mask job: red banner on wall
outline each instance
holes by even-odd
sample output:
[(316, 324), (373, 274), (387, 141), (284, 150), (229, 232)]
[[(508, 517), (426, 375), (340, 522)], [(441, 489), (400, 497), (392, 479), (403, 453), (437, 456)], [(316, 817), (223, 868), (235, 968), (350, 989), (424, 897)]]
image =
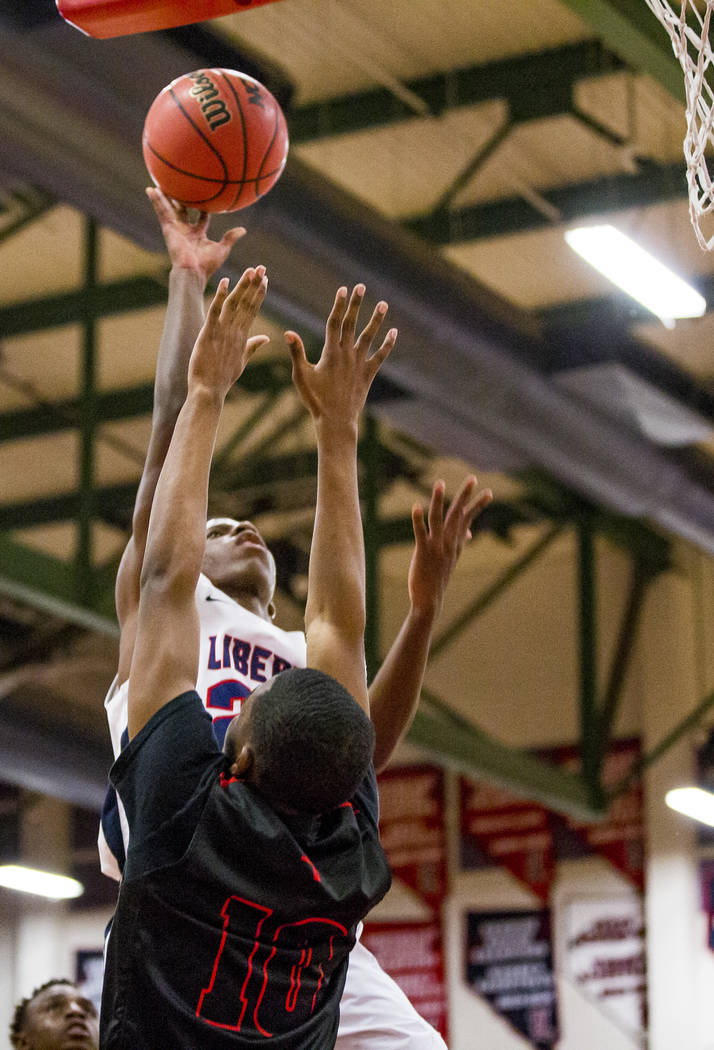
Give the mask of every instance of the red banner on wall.
[(462, 855), (466, 846), (474, 847), (493, 863), (504, 867), (525, 884), (543, 901), (547, 901), (555, 868), (552, 829), (549, 812), (542, 806), (511, 796), (506, 792), (484, 783), (461, 779), (461, 821)]
[(418, 1013), (440, 1033), (448, 1043), (448, 1010), (444, 968), (441, 927), (437, 922), (417, 923), (373, 923), (365, 922), (361, 941), (375, 956), (384, 970), (388, 973), (404, 992)]
[[(548, 898), (556, 861), (594, 855), (603, 856), (639, 890), (644, 888), (644, 860), (641, 783), (637, 782), (613, 802), (606, 819), (590, 824), (574, 821), (488, 785), (461, 778), (461, 838), (462, 866), (467, 869), (496, 864), (507, 869), (545, 902)], [(613, 786), (623, 778), (640, 756), (640, 743), (635, 738), (613, 742), (603, 763), (602, 780), (605, 789)], [(573, 747), (561, 747), (538, 755), (554, 764), (576, 771), (580, 768), (579, 751)]]
[[(633, 783), (626, 792), (612, 802), (606, 819), (597, 823), (585, 824), (570, 820), (568, 824), (586, 846), (589, 853), (604, 857), (634, 885), (640, 890), (644, 890), (644, 848), (642, 783), (639, 779)], [(623, 779), (641, 755), (640, 742), (636, 739), (613, 741), (603, 762), (602, 783), (606, 791)], [(555, 752), (556, 761), (563, 766), (577, 768), (579, 763), (575, 749), (563, 748)]]
[(380, 831), (381, 841), (395, 878), (399, 879), (429, 907), (434, 915), (438, 915), (447, 889), (446, 852), (444, 825), (444, 773), (439, 767), (424, 765), (388, 770), (379, 776), (380, 806)]

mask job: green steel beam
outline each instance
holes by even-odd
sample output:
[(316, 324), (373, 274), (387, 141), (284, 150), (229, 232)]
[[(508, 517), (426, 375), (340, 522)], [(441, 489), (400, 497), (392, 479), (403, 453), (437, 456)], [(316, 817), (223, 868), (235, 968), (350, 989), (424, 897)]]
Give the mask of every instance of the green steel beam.
[(457, 617), (453, 620), (433, 642), (430, 651), (430, 659), (435, 656), (450, 643), (461, 630), (487, 607), (544, 551), (563, 530), (565, 523), (555, 523), (517, 559)]
[[(509, 540), (513, 529), (524, 524), (537, 524), (547, 516), (530, 508), (525, 508), (516, 501), (511, 503), (495, 500), (479, 516), (475, 523), (474, 534), (482, 532), (490, 532), (505, 542)], [(383, 546), (389, 545), (410, 544), (414, 542), (413, 527), (411, 517), (398, 516), (381, 519), (378, 526), (379, 543)], [(427, 489), (425, 496), (429, 499), (431, 490)], [(547, 515), (549, 521), (556, 515)]]
[[(224, 467), (216, 479), (223, 491), (234, 490), (238, 492), (254, 487), (277, 486), (282, 483), (303, 480), (314, 482), (316, 477), (317, 453), (313, 448), (277, 456), (248, 461)], [(46, 524), (78, 517), (81, 495), (79, 490), (13, 504), (0, 504), (0, 532)], [(94, 491), (99, 515), (108, 520), (131, 509), (136, 495), (138, 480), (100, 487)], [(381, 446), (378, 467), (381, 484), (403, 473), (400, 457)], [(364, 454), (364, 442), (360, 441), (360, 459)]]
[(598, 507), (591, 508), (593, 528), (611, 543), (639, 558), (649, 571), (654, 573), (665, 571), (671, 567), (671, 541), (636, 519), (620, 517)]
[(592, 804), (596, 809), (605, 805), (601, 782), (601, 763), (602, 749), (600, 740), (597, 701), (596, 640), (596, 595), (594, 533), (591, 521), (584, 515), (576, 525), (579, 608), (579, 700), (580, 746), (582, 774), (589, 791)]
[[(78, 518), (80, 514), (81, 500), (81, 491), (76, 491), (14, 504), (0, 504), (0, 532), (33, 527)], [(135, 499), (138, 480), (133, 482), (127, 482), (109, 486), (98, 487), (95, 492), (99, 515), (106, 520), (111, 520), (112, 516), (132, 508)]]
[(279, 398), (281, 391), (277, 389), (266, 393), (253, 410), (242, 422), (214, 456), (212, 464), (212, 471), (218, 476), (230, 461), (234, 453), (253, 430), (260, 420), (266, 416)]
[(593, 804), (583, 778), (553, 766), (525, 751), (502, 744), (485, 732), (462, 719), (444, 717), (443, 711), (433, 712), (420, 708), (407, 735), (409, 741), (429, 753), (439, 762), (464, 775), (494, 783), (506, 790), (533, 800), (551, 809), (581, 821), (597, 821), (605, 817), (605, 809)]
[[(411, 741), (462, 772), (498, 783), (503, 787), (539, 801), (558, 811), (587, 820), (602, 819), (608, 803), (601, 781), (602, 763), (630, 655), (647, 583), (668, 565), (668, 545), (663, 550), (656, 541), (651, 550), (646, 544), (647, 558), (635, 560), (632, 583), (602, 706), (597, 706), (596, 640), (596, 612), (594, 538), (599, 516), (581, 506), (577, 527), (580, 612), (580, 708), (582, 775), (575, 776), (562, 771), (522, 751), (502, 745), (450, 709), (424, 688), (422, 696), (432, 710), (420, 711), (408, 736)], [(467, 622), (493, 600), (564, 528), (564, 523), (557, 523), (466, 610), (435, 642), (431, 654), (447, 645)], [(681, 728), (656, 751), (658, 755), (686, 730)]]
[[(539, 189), (539, 195), (559, 213), (561, 222), (566, 223), (593, 215), (656, 204), (664, 201), (687, 197), (686, 169), (683, 163), (663, 165), (648, 161), (640, 163), (640, 170), (635, 174), (623, 173), (550, 189)], [(497, 201), (473, 205), (444, 214), (421, 216), (405, 220), (404, 225), (423, 238), (437, 244), (451, 244), (552, 227), (553, 222), (520, 196), (516, 196)]]
[[(474, 105), (498, 98), (507, 99), (514, 120), (534, 119), (567, 109), (571, 85), (577, 79), (624, 67), (614, 53), (606, 51), (598, 41), (590, 40), (542, 52), (524, 55), (423, 77), (406, 82), (405, 87), (424, 101), (430, 113), (435, 116), (457, 107)], [(386, 89), (379, 88), (295, 108), (289, 116), (290, 139), (293, 146), (314, 140), (415, 119), (413, 110)]]
[(414, 542), (413, 526), (411, 517), (398, 516), (389, 518), (381, 518), (378, 523), (377, 530), (378, 542), (380, 546), (391, 546), (409, 544)]
[(491, 156), (507, 138), (515, 125), (509, 115), (483, 145), (479, 147), (471, 159), (462, 169), (443, 193), (432, 209), (432, 214), (447, 213), (451, 203), (462, 189), (466, 186)]
[(13, 200), (20, 201), (26, 210), (0, 226), (0, 244), (8, 240), (27, 226), (30, 225), (52, 208), (56, 202), (52, 197), (39, 190), (33, 190), (30, 195), (21, 194), (17, 192), (13, 194)]
[[(96, 321), (90, 313), (83, 322), (82, 353), (82, 374), (80, 424), (79, 475), (80, 484), (75, 556), (76, 596), (86, 603), (90, 599), (92, 587), (93, 537), (93, 527), (96, 495), (94, 490), (95, 438), (98, 420), (96, 408)], [(98, 244), (98, 229), (95, 219), (86, 216), (84, 234), (84, 291), (90, 300), (97, 282)]]
[(289, 434), (305, 421), (305, 408), (300, 402), (285, 419), (278, 420), (276, 425), (251, 449), (251, 458), (260, 461), (267, 452), (284, 437)]
[[(82, 398), (76, 398), (55, 402), (42, 402), (39, 406), (0, 414), (0, 443), (81, 427)], [(153, 384), (142, 384), (134, 387), (96, 393), (96, 405), (98, 417), (104, 423), (150, 414), (153, 406)], [(241, 377), (240, 384), (242, 391), (256, 393), (279, 391), (290, 385), (290, 363), (279, 358), (251, 362)]]
[(608, 791), (608, 799), (612, 801), (624, 793), (651, 765), (699, 724), (704, 717), (714, 706), (714, 691), (708, 695), (646, 754), (633, 764), (629, 771)]
[(600, 40), (629, 66), (653, 77), (678, 101), (685, 103), (685, 95), (683, 73), (673, 54), (668, 35), (643, 0), (562, 0), (569, 8), (594, 30)]
[(671, 567), (671, 542), (638, 519), (622, 517), (587, 502), (553, 478), (538, 471), (529, 470), (520, 472), (519, 477), (525, 487), (525, 495), (521, 502), (525, 509), (532, 508), (532, 515), (563, 521), (575, 521), (584, 511), (591, 516), (595, 530), (614, 545), (640, 558), (651, 571), (664, 571)]
[[(403, 516), (395, 516), (386, 518), (380, 518), (377, 524), (377, 541), (380, 547), (387, 546), (410, 545), (414, 542), (413, 526), (411, 517)], [(493, 526), (484, 522), (480, 516), (479, 521), (478, 532), (492, 532), (503, 539), (497, 526), (501, 523), (495, 522)], [(501, 504), (502, 508), (507, 505)]]
[[(81, 398), (53, 402), (43, 402), (40, 406), (0, 414), (0, 443), (33, 437), (79, 427), (81, 417)], [(143, 384), (138, 386), (97, 394), (97, 413), (104, 423), (150, 414), (153, 406), (153, 384)]]
[(256, 485), (271, 485), (308, 478), (316, 479), (317, 455), (315, 449), (306, 449), (289, 455), (269, 457), (257, 462), (252, 459), (236, 464), (227, 465), (221, 472), (220, 483), (222, 489), (226, 491), (246, 489)]
[(8, 305), (0, 308), (0, 332), (4, 338), (70, 324), (82, 324), (90, 314), (94, 319), (158, 305), (166, 305), (167, 290), (165, 281), (154, 277), (140, 276), (96, 285), (90, 290), (83, 288), (74, 291)]
[(630, 584), (627, 602), (623, 615), (617, 642), (603, 699), (600, 708), (598, 719), (598, 733), (600, 744), (600, 764), (608, 750), (613, 731), (617, 709), (632, 651), (647, 589), (655, 574), (652, 570), (636, 558), (632, 563)]
[(572, 103), (570, 109), (572, 115), (594, 132), (614, 145), (620, 147), (629, 145), (630, 141), (629, 136), (623, 136), (594, 117), (579, 107), (576, 103)]
[[(231, 468), (221, 479), (222, 487), (231, 487), (238, 491), (242, 488), (257, 484), (262, 485), (307, 478), (315, 479), (317, 475), (317, 454), (315, 449), (304, 449), (299, 451), (271, 457), (256, 461), (244, 462)], [(390, 479), (403, 475), (403, 459), (385, 446), (380, 446), (379, 467), (380, 479)], [(365, 444), (362, 438), (359, 444), (359, 457), (361, 463), (365, 452)]]
[(67, 621), (112, 637), (118, 637), (118, 627), (115, 620), (113, 587), (104, 572), (98, 572), (94, 598), (91, 603), (82, 603), (76, 599), (74, 566), (38, 551), (33, 550), (5, 536), (0, 536), (0, 592)]

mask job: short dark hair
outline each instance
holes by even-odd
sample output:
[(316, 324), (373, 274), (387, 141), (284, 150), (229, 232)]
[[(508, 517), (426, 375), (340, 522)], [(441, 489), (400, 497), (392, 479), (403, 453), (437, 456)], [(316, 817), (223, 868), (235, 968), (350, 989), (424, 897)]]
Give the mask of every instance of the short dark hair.
[(76, 988), (76, 982), (67, 978), (52, 978), (34, 989), (31, 994), (18, 1002), (15, 1008), (9, 1030), (10, 1042), (14, 1048), (18, 1045), (20, 1035), (23, 1033), (26, 1019), (27, 1008), (34, 999), (43, 991), (55, 984), (69, 986)]
[(346, 689), (331, 676), (311, 668), (293, 668), (282, 672), (272, 679), (269, 691), (256, 697), (251, 714), (251, 740), (256, 756), (256, 785), (277, 808), (316, 814), (328, 812), (350, 798), (367, 772), (374, 750), (374, 728), (369, 718)]

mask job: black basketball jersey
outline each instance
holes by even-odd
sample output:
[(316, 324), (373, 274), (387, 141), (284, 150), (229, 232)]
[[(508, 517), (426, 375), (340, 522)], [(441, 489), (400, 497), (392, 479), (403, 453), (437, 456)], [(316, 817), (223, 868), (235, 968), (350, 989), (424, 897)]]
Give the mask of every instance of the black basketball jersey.
[(388, 889), (391, 876), (378, 839), (378, 798), (373, 767), (351, 800), (326, 816), (279, 816), (255, 788), (228, 777), (226, 759), (217, 748), (210, 719), (197, 692), (181, 694), (155, 714), (117, 759), (110, 776), (127, 811), (131, 833), (128, 857), (108, 945), (101, 1022), (101, 1050), (221, 1050), (265, 1046), (267, 1050), (324, 1050), (334, 1047), (338, 1022), (338, 1007), (357, 923)]

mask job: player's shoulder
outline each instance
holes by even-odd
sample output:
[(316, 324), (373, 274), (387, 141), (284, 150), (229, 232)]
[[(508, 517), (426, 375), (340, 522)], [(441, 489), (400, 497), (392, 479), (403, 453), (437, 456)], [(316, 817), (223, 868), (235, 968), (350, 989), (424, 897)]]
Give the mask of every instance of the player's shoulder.
[(371, 761), (369, 767), (349, 804), (355, 811), (356, 815), (365, 813), (373, 824), (377, 825), (379, 820), (379, 795), (377, 778), (374, 766)]

